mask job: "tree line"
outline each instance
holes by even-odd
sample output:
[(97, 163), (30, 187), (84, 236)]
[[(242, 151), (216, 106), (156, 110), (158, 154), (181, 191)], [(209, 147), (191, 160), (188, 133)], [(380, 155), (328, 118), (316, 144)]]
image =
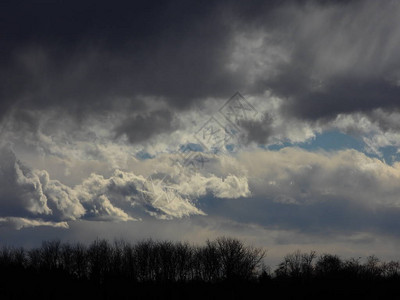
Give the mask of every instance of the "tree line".
[(161, 282), (194, 281), (215, 282), (223, 280), (232, 280), (236, 279), (247, 280), (255, 279), (259, 273), (265, 253), (260, 249), (244, 245), (240, 240), (222, 237), (212, 241), (207, 241), (204, 246), (196, 246), (181, 242), (161, 241), (146, 240), (133, 244), (123, 241), (117, 241), (110, 243), (106, 240), (97, 240), (86, 246), (80, 243), (73, 244), (50, 241), (43, 242), (41, 247), (28, 250), (17, 248), (3, 247), (0, 253), (0, 266), (1, 270), (14, 269), (25, 269), (32, 272), (43, 273), (55, 272), (62, 273), (77, 279), (85, 279), (100, 283), (109, 278), (123, 278), (138, 282), (156, 281)]
[[(62, 243), (58, 240), (42, 242), (41, 247), (31, 249), (4, 247), (0, 250), (0, 296), (5, 299), (20, 295), (25, 295), (23, 290), (18, 290), (18, 285), (22, 282), (38, 295), (54, 296), (50, 291), (56, 292), (64, 286), (75, 287), (64, 293), (77, 299), (77, 295), (69, 295), (75, 291), (90, 291), (96, 290), (97, 296), (113, 291), (110, 299), (114, 298), (116, 290), (121, 292), (120, 299), (128, 293), (126, 287), (135, 286), (135, 292), (154, 292), (152, 287), (161, 285), (166, 286), (179, 286), (183, 290), (191, 286), (225, 287), (219, 291), (226, 293), (226, 284), (234, 297), (242, 294), (245, 289), (235, 290), (244, 285), (252, 291), (268, 288), (270, 293), (276, 293), (288, 286), (297, 286), (299, 290), (317, 290), (332, 286), (332, 282), (347, 289), (356, 282), (364, 285), (371, 282), (384, 284), (385, 292), (400, 283), (400, 263), (396, 261), (383, 262), (375, 256), (369, 256), (362, 262), (360, 258), (342, 259), (337, 255), (331, 254), (318, 255), (313, 251), (306, 253), (296, 251), (286, 255), (274, 270), (264, 264), (266, 253), (260, 248), (249, 246), (234, 238), (221, 237), (214, 240), (209, 240), (203, 245), (194, 245), (184, 242), (144, 240), (133, 244), (121, 240), (113, 242), (98, 239), (87, 245), (79, 243)], [(290, 289), (286, 293), (294, 293)], [(47, 291), (42, 289), (43, 284)]]
[(287, 279), (299, 279), (304, 280), (317, 278), (318, 279), (367, 279), (400, 279), (400, 261), (394, 261), (384, 262), (374, 255), (368, 256), (363, 264), (360, 257), (343, 260), (337, 255), (329, 254), (323, 254), (317, 257), (316, 252), (312, 251), (308, 253), (302, 253), (298, 250), (290, 254), (286, 255), (275, 271), (276, 278)]

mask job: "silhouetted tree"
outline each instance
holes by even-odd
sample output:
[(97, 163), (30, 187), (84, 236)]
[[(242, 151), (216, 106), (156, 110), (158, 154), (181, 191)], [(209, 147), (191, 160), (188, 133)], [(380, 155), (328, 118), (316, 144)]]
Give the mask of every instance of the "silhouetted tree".
[(340, 276), (339, 275), (343, 267), (343, 263), (339, 257), (340, 256), (328, 254), (322, 254), (318, 259), (315, 265), (315, 268), (316, 276), (324, 278), (325, 277), (330, 277), (328, 278)]
[(28, 251), (28, 263), (30, 268), (38, 272), (42, 267), (42, 258), (41, 249), (35, 248)]
[(216, 242), (212, 242), (207, 240), (205, 246), (198, 248), (196, 254), (195, 258), (198, 262), (199, 271), (198, 274), (200, 279), (209, 282), (214, 282), (220, 280), (222, 276), (221, 271), (222, 267), (222, 263), (220, 259), (220, 254), (218, 250)]
[(348, 259), (343, 263), (342, 276), (343, 276), (350, 279), (357, 278), (361, 277), (363, 268), (360, 262), (361, 257), (358, 258), (352, 258)]
[(134, 246), (134, 250), (135, 263), (137, 270), (137, 275), (138, 281), (144, 282), (154, 279), (154, 272), (153, 268), (154, 260), (154, 252), (153, 254), (154, 243), (151, 239), (146, 241), (142, 241), (138, 243)]
[(23, 248), (16, 248), (4, 246), (0, 251), (0, 268), (4, 269), (17, 268), (22, 269), (26, 267), (27, 263), (27, 259), (25, 251)]
[(400, 278), (400, 262), (396, 261), (391, 261), (383, 263), (382, 268), (382, 274), (385, 278), (396, 279)]
[(108, 241), (104, 240), (95, 240), (89, 247), (87, 251), (87, 255), (89, 271), (89, 278), (95, 281), (100, 283), (104, 281), (105, 277), (109, 274), (111, 268), (112, 256), (112, 249)]
[(374, 255), (372, 255), (367, 257), (367, 261), (366, 262), (363, 266), (363, 275), (368, 278), (372, 279), (380, 277), (382, 272), (382, 268), (380, 260)]
[(55, 270), (59, 268), (60, 267), (61, 249), (61, 243), (58, 239), (53, 241), (46, 241), (42, 243), (41, 252), (40, 251), (41, 259), (41, 267), (48, 271)]
[(82, 243), (78, 243), (73, 246), (71, 250), (72, 252), (72, 263), (71, 270), (74, 276), (79, 279), (87, 279), (89, 276), (89, 266), (88, 251), (85, 245), (81, 244)]
[(175, 246), (175, 253), (174, 262), (177, 270), (176, 273), (176, 280), (185, 282), (193, 278), (194, 258), (194, 249), (187, 243), (177, 243)]
[(238, 279), (243, 279), (248, 280), (255, 277), (260, 269), (262, 261), (266, 253), (260, 249), (246, 246), (240, 241), (232, 238), (220, 237), (215, 241), (221, 264), (222, 277), (229, 280)]
[(285, 256), (283, 261), (278, 265), (278, 269), (275, 272), (278, 277), (283, 277), (296, 279), (303, 278), (308, 278), (312, 276), (314, 268), (313, 261), (316, 257), (316, 252), (312, 251), (309, 253), (301, 253), (299, 249), (293, 253), (289, 254)]

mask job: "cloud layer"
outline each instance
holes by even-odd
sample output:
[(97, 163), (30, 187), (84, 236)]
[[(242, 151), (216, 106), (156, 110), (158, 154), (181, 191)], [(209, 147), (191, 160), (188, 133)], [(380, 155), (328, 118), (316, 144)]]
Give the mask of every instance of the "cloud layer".
[[(94, 3), (24, 1), (3, 3), (0, 10), (2, 45), (0, 52), (0, 223), (2, 232), (11, 235), (17, 227), (20, 238), (41, 231), (43, 236), (76, 234), (103, 231), (111, 237), (121, 231), (132, 232), (137, 236), (151, 232), (158, 236), (185, 236), (195, 240), (228, 232), (279, 245), (292, 243), (342, 245), (375, 245), (384, 240), (397, 251), (400, 224), (399, 205), (400, 113), (399, 109), (400, 83), (400, 4), (396, 1), (261, 1), (241, 2), (228, 0), (208, 2), (172, 0), (168, 1), (138, 1), (111, 4), (104, 1)], [(235, 94), (236, 101), (227, 102), (237, 90), (243, 95)]]
[(146, 177), (127, 170), (117, 170), (109, 177), (93, 173), (73, 187), (69, 187), (56, 180), (50, 179), (47, 172), (29, 168), (16, 159), (10, 150), (2, 149), (2, 157), (9, 157), (1, 163), (1, 182), (8, 188), (1, 190), (2, 222), (27, 224), (16, 226), (57, 225), (80, 219), (95, 221), (140, 221), (153, 217), (161, 219), (172, 219), (200, 215), (220, 216), (234, 220), (253, 223), (268, 227), (277, 225), (311, 233), (341, 230), (352, 232), (375, 230), (398, 236), (397, 226), (400, 209), (398, 180), (400, 176), (400, 166), (397, 162), (392, 166), (355, 150), (345, 150), (333, 152), (310, 152), (297, 148), (284, 148), (278, 151), (262, 151), (242, 152), (236, 156), (210, 154), (202, 167), (194, 170), (171, 163), (176, 154), (136, 162), (135, 168), (142, 171)]

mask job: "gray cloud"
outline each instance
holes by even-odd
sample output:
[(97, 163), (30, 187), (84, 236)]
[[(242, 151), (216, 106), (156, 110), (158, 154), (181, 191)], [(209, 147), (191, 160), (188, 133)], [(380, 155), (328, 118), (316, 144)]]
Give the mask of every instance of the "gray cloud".
[(252, 175), (249, 179), (249, 186), (253, 195), (244, 201), (236, 200), (229, 202), (221, 200), (208, 207), (203, 208), (205, 212), (211, 215), (222, 215), (241, 222), (248, 222), (261, 224), (269, 228), (285, 228), (289, 230), (297, 230), (308, 233), (340, 235), (346, 232), (377, 232), (399, 237), (398, 225), (400, 203), (398, 198), (399, 190), (397, 182), (400, 175), (398, 164), (389, 166), (377, 159), (372, 159), (357, 151), (349, 150), (330, 153), (312, 153), (298, 149), (286, 148), (276, 152), (243, 153), (237, 161)]
[(244, 131), (241, 135), (242, 139), (241, 140), (242, 143), (255, 142), (261, 144), (268, 144), (270, 137), (274, 135), (274, 130), (272, 127), (273, 123), (273, 119), (268, 113), (264, 113), (260, 120), (243, 120), (239, 122), (239, 126)]
[(135, 116), (126, 120), (120, 125), (115, 129), (117, 137), (126, 134), (128, 140), (132, 143), (139, 143), (147, 140), (152, 138), (154, 134), (167, 133), (174, 130), (178, 128), (179, 125), (177, 120), (170, 111), (166, 110), (160, 110), (152, 112)]
[(330, 118), (340, 113), (363, 111), (369, 111), (376, 108), (393, 109), (398, 109), (398, 99), (400, 92), (398, 81), (400, 37), (398, 29), (400, 10), (398, 3), (391, 1), (384, 2), (366, 1), (354, 1), (344, 5), (340, 4), (320, 5), (306, 5), (304, 10), (298, 13), (294, 12), (290, 14), (294, 19), (290, 22), (293, 26), (290, 35), (293, 48), (288, 62), (281, 65), (279, 75), (271, 80), (273, 90), (284, 97), (288, 97), (287, 110), (294, 115), (310, 119)]
[(23, 228), (35, 227), (42, 226), (67, 229), (69, 228), (69, 226), (67, 222), (58, 222), (44, 221), (40, 219), (32, 219), (16, 217), (0, 217), (0, 227), (5, 227), (9, 229), (14, 229), (19, 230)]

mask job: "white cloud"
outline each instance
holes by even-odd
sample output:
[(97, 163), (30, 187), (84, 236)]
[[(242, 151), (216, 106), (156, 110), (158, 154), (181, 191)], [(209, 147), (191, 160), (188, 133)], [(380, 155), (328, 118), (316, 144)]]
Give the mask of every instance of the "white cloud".
[[(14, 169), (16, 177), (16, 181), (15, 183), (18, 190), (13, 191), (19, 193), (19, 197), (21, 201), (25, 204), (25, 208), (30, 212), (34, 214), (51, 214), (52, 210), (48, 207), (47, 202), (48, 199), (44, 193), (42, 184), (40, 179), (44, 178), (36, 175), (38, 174), (33, 173), (28, 169), (21, 170), (21, 166), (18, 161), (14, 161)], [(9, 176), (13, 176), (15, 174), (8, 174)]]
[(366, 152), (382, 157), (383, 155), (381, 150), (385, 147), (390, 146), (398, 148), (400, 147), (400, 137), (399, 126), (400, 114), (394, 111), (392, 112), (377, 109), (368, 114), (359, 113), (349, 114), (339, 114), (334, 121), (325, 125), (325, 129), (332, 128), (336, 128), (343, 132), (361, 137), (366, 146), (365, 147)]
[[(74, 186), (64, 184), (59, 180), (50, 179), (48, 172), (28, 167), (17, 160), (12, 152), (3, 150), (0, 173), (0, 181), (4, 187), (0, 193), (2, 212), (1, 217), (11, 217), (37, 219), (52, 222), (62, 222), (83, 219), (111, 221), (126, 221), (141, 220), (146, 214), (163, 219), (183, 218), (195, 215), (205, 215), (208, 211), (203, 211), (197, 203), (211, 198), (222, 199), (231, 199), (250, 198), (289, 204), (308, 205), (338, 200), (370, 207), (399, 207), (397, 196), (400, 192), (396, 182), (400, 177), (398, 164), (390, 166), (377, 159), (370, 158), (360, 152), (353, 150), (330, 152), (310, 152), (295, 148), (286, 148), (279, 151), (255, 150), (249, 147), (233, 155), (221, 155), (203, 154), (207, 160), (196, 170), (192, 170), (187, 166), (182, 166), (182, 157), (178, 154), (163, 154), (147, 160), (128, 159), (123, 169), (118, 168), (111, 172), (113, 163), (101, 165), (101, 159), (107, 159), (109, 151), (117, 153), (127, 151), (117, 147), (103, 152), (99, 157), (75, 156), (67, 151), (63, 159), (73, 161), (71, 165), (76, 167), (94, 165), (98, 162), (100, 167), (93, 168), (94, 173), (88, 176), (84, 172), (79, 175), (79, 183)], [(365, 122), (357, 122), (355, 118), (342, 116), (330, 125), (344, 130), (359, 125), (364, 128), (373, 128), (374, 123), (360, 115), (358, 119)], [(268, 107), (278, 113), (279, 101)], [(51, 155), (42, 157), (43, 160), (55, 158)], [(78, 153), (82, 144), (76, 144)], [(274, 126), (280, 122), (284, 125), (278, 117)], [(179, 164), (172, 164), (177, 159)]]

